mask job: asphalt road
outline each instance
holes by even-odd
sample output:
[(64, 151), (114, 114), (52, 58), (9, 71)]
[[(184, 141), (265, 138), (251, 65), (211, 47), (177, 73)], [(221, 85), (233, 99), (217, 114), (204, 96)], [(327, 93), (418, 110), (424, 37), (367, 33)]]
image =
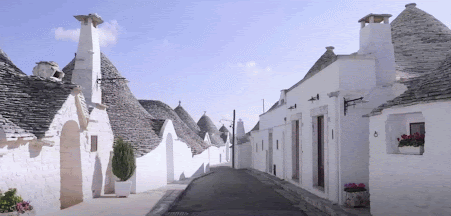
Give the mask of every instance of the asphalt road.
[(185, 215), (196, 216), (213, 215), (217, 216), (228, 215), (245, 216), (252, 215), (273, 216), (282, 215), (289, 216), (293, 215), (302, 216), (308, 216), (299, 208), (294, 205), (300, 204), (289, 200), (276, 191), (282, 189), (275, 185), (262, 182), (257, 179), (243, 170), (235, 170), (229, 167), (210, 168), (213, 173), (193, 181), (187, 189), (181, 198), (169, 211), (166, 215)]

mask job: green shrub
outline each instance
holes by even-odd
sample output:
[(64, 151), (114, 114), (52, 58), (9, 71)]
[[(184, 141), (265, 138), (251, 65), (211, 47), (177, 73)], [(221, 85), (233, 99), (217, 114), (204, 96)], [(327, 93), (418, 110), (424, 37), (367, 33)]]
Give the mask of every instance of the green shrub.
[(113, 174), (118, 177), (121, 181), (126, 181), (132, 177), (136, 168), (136, 163), (134, 153), (134, 151), (131, 145), (123, 140), (122, 138), (118, 138), (115, 142), (114, 144), (113, 151), (112, 166)]
[(23, 200), (20, 196), (16, 196), (16, 194), (17, 190), (14, 188), (10, 188), (3, 196), (0, 192), (0, 213), (11, 212), (15, 211), (16, 209), (16, 204), (23, 201)]

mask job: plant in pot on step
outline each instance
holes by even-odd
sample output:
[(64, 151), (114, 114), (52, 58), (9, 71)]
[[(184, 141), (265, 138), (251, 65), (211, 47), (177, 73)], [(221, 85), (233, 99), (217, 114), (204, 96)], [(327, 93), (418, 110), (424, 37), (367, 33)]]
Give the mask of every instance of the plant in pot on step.
[(132, 182), (128, 180), (131, 178), (135, 171), (136, 167), (136, 163), (133, 149), (131, 145), (123, 140), (122, 138), (119, 138), (115, 141), (113, 149), (112, 168), (113, 174), (121, 180), (115, 182), (115, 193), (117, 197), (128, 197), (130, 193)]

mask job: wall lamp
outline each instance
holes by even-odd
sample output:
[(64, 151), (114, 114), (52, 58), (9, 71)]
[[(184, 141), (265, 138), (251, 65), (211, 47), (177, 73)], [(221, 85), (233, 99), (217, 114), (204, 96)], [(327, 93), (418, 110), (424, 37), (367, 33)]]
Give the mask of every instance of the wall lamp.
[(313, 97), (313, 96), (307, 101), (312, 101), (312, 102), (316, 100), (319, 100), (319, 95), (318, 93), (316, 97)]
[(343, 98), (344, 100), (344, 115), (346, 116), (347, 111), (349, 106), (354, 106), (359, 103), (367, 103), (368, 101), (362, 99), (365, 97), (360, 97), (360, 98), (349, 100), (345, 100), (347, 99)]
[(296, 108), (296, 104), (293, 106), (291, 106), (287, 109), (290, 109), (291, 110)]

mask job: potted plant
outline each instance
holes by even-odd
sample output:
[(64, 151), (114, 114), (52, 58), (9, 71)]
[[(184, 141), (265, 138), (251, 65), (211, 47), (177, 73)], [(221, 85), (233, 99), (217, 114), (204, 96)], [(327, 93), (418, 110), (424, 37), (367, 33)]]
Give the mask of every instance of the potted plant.
[(424, 152), (424, 143), (425, 135), (423, 134), (419, 134), (418, 132), (413, 135), (408, 135), (404, 134), (400, 137), (402, 138), (397, 138), (398, 142), (399, 142), (398, 147), (400, 152), (403, 154), (422, 155)]
[(30, 205), (30, 201), (24, 201), (21, 197), (16, 195), (17, 190), (14, 188), (12, 188), (7, 191), (4, 195), (0, 192), (0, 214), (1, 216), (5, 215), (5, 216), (25, 214), (26, 215), (33, 215), (37, 214), (33, 211), (33, 207)]
[(369, 196), (368, 192), (365, 187), (365, 184), (362, 183), (358, 184), (353, 183), (349, 183), (344, 185), (345, 189), (344, 188), (345, 194), (345, 205), (349, 207), (364, 207), (368, 205), (369, 203)]
[(115, 142), (113, 149), (112, 168), (113, 174), (120, 179), (115, 182), (115, 193), (117, 197), (128, 197), (130, 193), (132, 182), (128, 180), (131, 178), (135, 171), (136, 167), (136, 163), (134, 153), (132, 146), (121, 138), (118, 138)]

